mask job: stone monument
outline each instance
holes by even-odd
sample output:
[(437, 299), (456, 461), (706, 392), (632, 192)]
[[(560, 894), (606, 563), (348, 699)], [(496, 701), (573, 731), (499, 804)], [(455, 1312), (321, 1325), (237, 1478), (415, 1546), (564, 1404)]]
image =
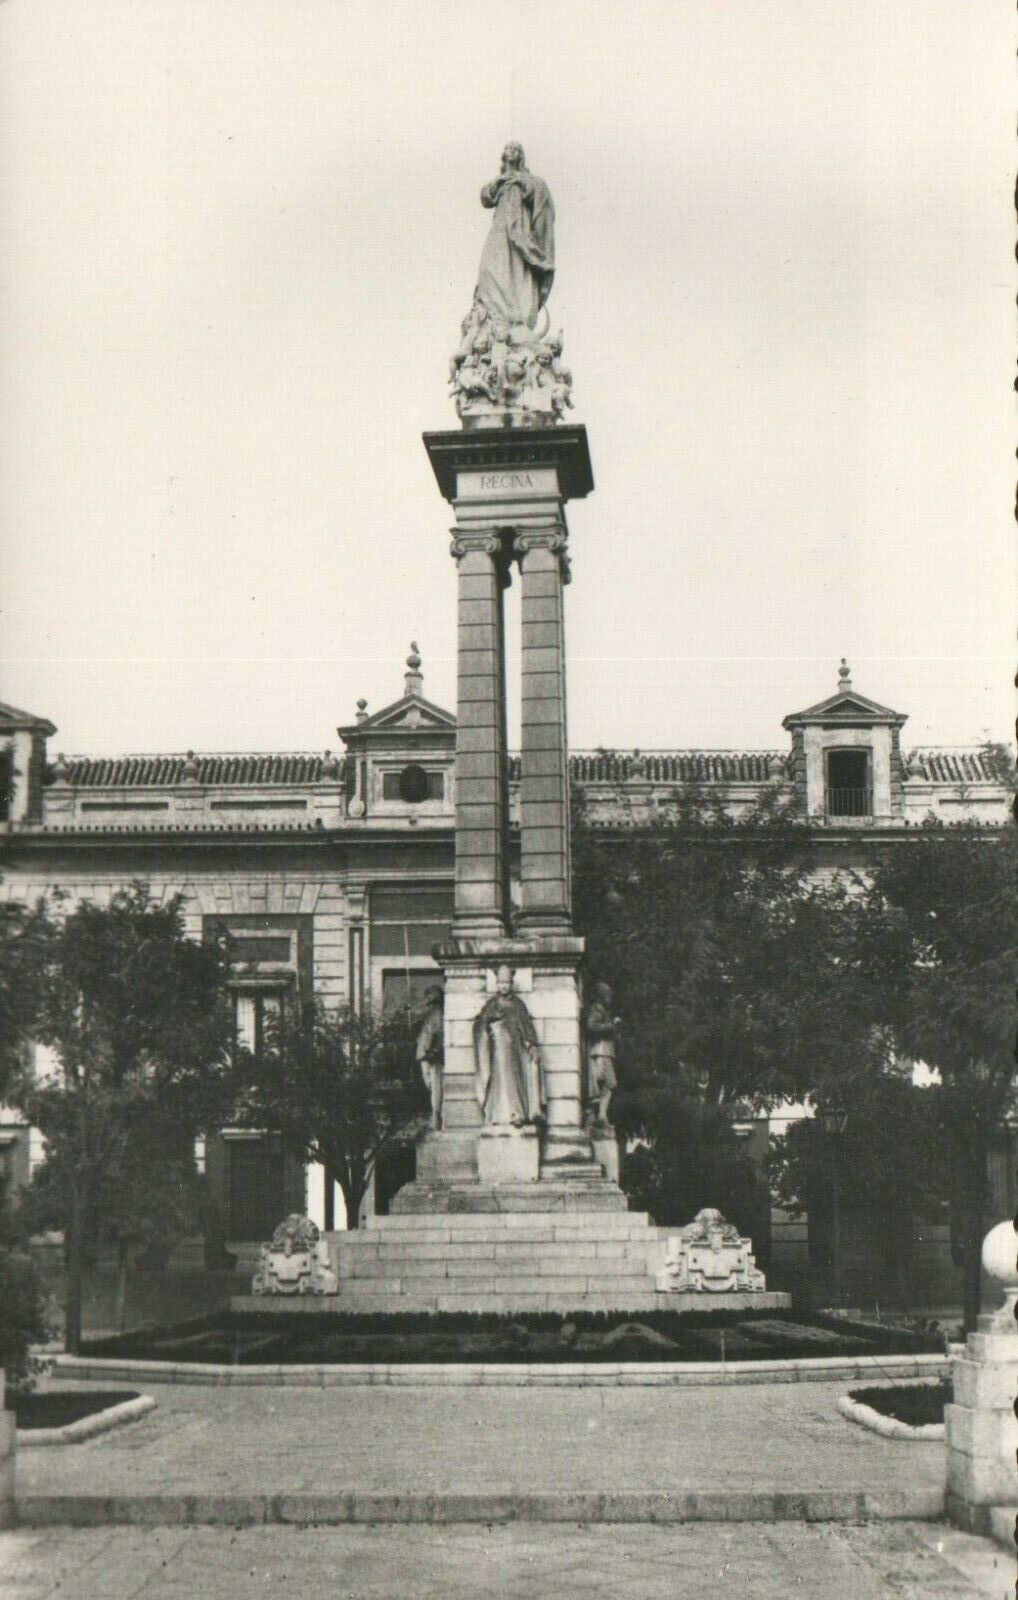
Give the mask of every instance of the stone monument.
[[(456, 784), (454, 913), (450, 942), (434, 951), (445, 978), (442, 1043), (422, 1030), (416, 1049), (433, 1100), (431, 1126), (418, 1141), (416, 1178), (394, 1196), (388, 1216), (372, 1217), (363, 1229), (328, 1236), (341, 1309), (369, 1311), (542, 1311), (675, 1309), (687, 1297), (668, 1264), (669, 1236), (642, 1213), (631, 1213), (619, 1184), (619, 1143), (608, 1119), (615, 1076), (612, 996), (599, 993), (585, 1015), (580, 974), (584, 947), (572, 924), (563, 592), (570, 576), (566, 506), (594, 488), (585, 428), (560, 420), (572, 400), (560, 334), (551, 335), (548, 305), (554, 274), (554, 209), (548, 185), (529, 171), (518, 143), (504, 149), (499, 174), (481, 190), (481, 204), (493, 213), (471, 304), (450, 369), (460, 428), (423, 435), (440, 492), (453, 509), (452, 546), (458, 585)], [(510, 903), (504, 592), (517, 571), (521, 590), (520, 905)], [(766, 1294), (744, 1240), (738, 1262), (708, 1274), (728, 1306), (786, 1307), (789, 1296)], [(286, 1309), (311, 1309), (307, 1298), (287, 1300)], [(699, 1285), (687, 1300), (703, 1304)]]

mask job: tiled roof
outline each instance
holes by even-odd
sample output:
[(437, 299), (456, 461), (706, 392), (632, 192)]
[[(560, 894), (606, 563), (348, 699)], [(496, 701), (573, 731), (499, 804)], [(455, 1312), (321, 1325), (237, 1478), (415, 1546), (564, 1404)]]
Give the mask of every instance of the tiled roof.
[(994, 756), (979, 747), (952, 748), (935, 747), (913, 750), (907, 757), (908, 775), (933, 783), (1000, 783), (1001, 775)]
[(570, 774), (573, 780), (587, 783), (628, 781), (698, 783), (764, 782), (786, 773), (788, 757), (784, 751), (731, 751), (687, 750), (635, 752), (628, 754), (615, 751), (577, 752), (570, 755)]
[(210, 786), (259, 785), (296, 785), (320, 781), (325, 778), (336, 782), (342, 774), (343, 758), (304, 753), (270, 754), (223, 755), (143, 755), (108, 758), (71, 757), (50, 772), (50, 781), (64, 781), (77, 788), (108, 787), (122, 788), (173, 787), (190, 780)]

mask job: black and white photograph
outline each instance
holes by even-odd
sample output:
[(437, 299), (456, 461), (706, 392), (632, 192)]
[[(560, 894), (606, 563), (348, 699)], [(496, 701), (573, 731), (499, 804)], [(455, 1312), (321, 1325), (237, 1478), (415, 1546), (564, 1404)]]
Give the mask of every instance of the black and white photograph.
[(1004, 1600), (1015, 1593), (1018, 1502), (1018, 852), (1015, 743), (1015, 14), (1003, 0), (508, 0), (0, 0), (0, 1597), (21, 1600), (690, 1600), (728, 1594), (763, 1600)]

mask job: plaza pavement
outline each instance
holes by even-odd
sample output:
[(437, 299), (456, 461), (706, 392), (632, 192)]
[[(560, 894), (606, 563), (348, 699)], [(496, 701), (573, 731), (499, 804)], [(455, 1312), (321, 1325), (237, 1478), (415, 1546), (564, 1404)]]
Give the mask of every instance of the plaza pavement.
[(986, 1541), (932, 1524), (885, 1522), (866, 1526), (744, 1523), (676, 1526), (511, 1526), (287, 1528), (128, 1528), (23, 1530), (0, 1535), (0, 1593), (4, 1600), (269, 1600), (477, 1600), (478, 1596), (517, 1600), (701, 1600), (705, 1596), (743, 1596), (756, 1600), (979, 1600), (1010, 1600), (1014, 1593), (1014, 1561)]
[(151, 1384), (157, 1408), (138, 1421), (77, 1445), (18, 1451), (17, 1490), (21, 1513), (28, 1522), (158, 1522), (574, 1520), (578, 1521), (926, 1518), (940, 1515), (946, 1465), (943, 1443), (889, 1441), (843, 1419), (834, 1406), (847, 1381), (739, 1386), (534, 1388), (436, 1387), (284, 1388)]

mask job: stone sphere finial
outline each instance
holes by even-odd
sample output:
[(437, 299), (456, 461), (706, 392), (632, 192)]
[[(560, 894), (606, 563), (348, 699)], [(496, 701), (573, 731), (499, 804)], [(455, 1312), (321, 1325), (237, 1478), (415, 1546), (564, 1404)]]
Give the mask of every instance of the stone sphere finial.
[(838, 672), (839, 684), (839, 690), (846, 690), (852, 688), (850, 669), (846, 658), (842, 657)]
[(421, 665), (421, 658), (418, 645), (416, 641), (412, 641), (410, 647), (410, 653), (406, 659), (406, 665), (413, 671), (417, 671)]
[(366, 699), (362, 697), (357, 700), (356, 705), (356, 721), (359, 723), (367, 720), (367, 707), (368, 703)]
[(1018, 1297), (1018, 1236), (1012, 1221), (1002, 1221), (989, 1231), (983, 1241), (981, 1254), (982, 1264), (987, 1276), (1004, 1291), (1004, 1301), (992, 1320), (1001, 1330), (1018, 1335), (1018, 1325), (1015, 1321), (1015, 1304)]

